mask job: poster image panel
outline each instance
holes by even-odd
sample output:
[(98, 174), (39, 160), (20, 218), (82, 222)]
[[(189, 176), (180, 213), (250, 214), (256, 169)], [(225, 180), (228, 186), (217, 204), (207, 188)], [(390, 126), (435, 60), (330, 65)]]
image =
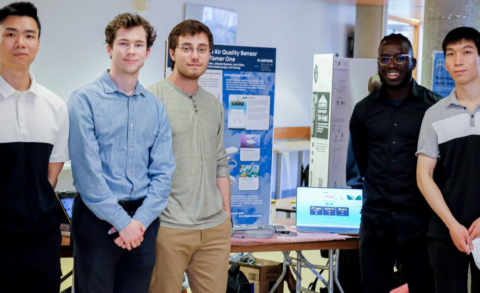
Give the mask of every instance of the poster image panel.
[(449, 73), (446, 69), (445, 64), (445, 58), (444, 53), (436, 50), (433, 54), (432, 87), (432, 91), (444, 97), (448, 97), (455, 86), (453, 79), (450, 77)]
[(325, 139), (329, 139), (330, 103), (331, 99), (330, 98), (330, 92), (313, 92), (313, 99), (312, 103), (314, 111), (313, 112), (314, 114), (312, 118), (313, 133), (312, 137), (316, 138)]

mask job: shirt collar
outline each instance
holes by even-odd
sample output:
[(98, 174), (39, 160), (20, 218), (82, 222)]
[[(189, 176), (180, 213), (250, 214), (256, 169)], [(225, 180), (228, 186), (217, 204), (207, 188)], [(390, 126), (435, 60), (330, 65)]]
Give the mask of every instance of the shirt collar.
[(166, 81), (176, 90), (180, 93), (181, 93), (189, 98), (194, 97), (200, 92), (201, 88), (199, 85), (197, 91), (191, 94), (182, 90), (178, 87), (171, 81), (167, 78)]
[(448, 106), (453, 105), (461, 106), (463, 107), (458, 100), (456, 95), (456, 91), (455, 88), (451, 91), (450, 95), (445, 98), (447, 107)]
[[(124, 94), (124, 93), (119, 90), (117, 86), (114, 82), (109, 74), (109, 70), (106, 70), (102, 75), (100, 78), (101, 83), (103, 84), (105, 93), (114, 93), (116, 92)], [(146, 89), (137, 81), (136, 87), (132, 95), (141, 95), (145, 97), (146, 95)]]
[[(8, 83), (6, 82), (4, 78), (0, 75), (0, 93), (5, 99), (11, 96), (15, 93), (19, 91), (14, 88)], [(35, 96), (40, 97), (37, 84), (34, 75), (31, 73), (29, 73), (31, 82), (30, 88), (25, 92), (30, 92)]]

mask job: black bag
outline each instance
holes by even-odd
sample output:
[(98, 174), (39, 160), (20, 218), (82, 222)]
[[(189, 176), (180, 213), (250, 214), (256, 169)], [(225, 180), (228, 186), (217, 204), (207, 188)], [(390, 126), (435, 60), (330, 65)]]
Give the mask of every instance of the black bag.
[(232, 264), (228, 272), (227, 293), (252, 293), (250, 284), (244, 273), (240, 271), (240, 265), (236, 263)]

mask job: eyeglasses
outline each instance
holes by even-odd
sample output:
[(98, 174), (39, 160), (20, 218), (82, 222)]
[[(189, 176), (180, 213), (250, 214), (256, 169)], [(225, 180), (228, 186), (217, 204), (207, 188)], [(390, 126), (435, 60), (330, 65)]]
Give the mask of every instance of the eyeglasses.
[(204, 55), (211, 51), (211, 49), (207, 47), (199, 47), (195, 49), (193, 47), (189, 46), (180, 46), (176, 48), (180, 49), (183, 53), (187, 54), (191, 54), (195, 51), (200, 55)]
[(399, 64), (399, 65), (405, 63), (405, 62), (408, 58), (412, 58), (412, 55), (400, 54), (399, 55), (391, 56), (382, 56), (378, 57), (378, 63), (382, 66), (388, 66), (390, 63), (393, 58), (394, 63)]

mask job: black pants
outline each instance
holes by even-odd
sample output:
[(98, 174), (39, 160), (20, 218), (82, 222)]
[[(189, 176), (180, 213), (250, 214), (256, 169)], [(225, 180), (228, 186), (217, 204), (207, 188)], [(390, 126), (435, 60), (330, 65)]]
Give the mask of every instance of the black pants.
[(430, 261), (434, 271), (436, 291), (438, 293), (467, 293), (467, 286), (468, 270), (469, 264), (471, 269), (471, 293), (480, 293), (480, 271), (476, 265), (472, 255), (467, 255), (456, 248), (451, 239), (443, 240), (433, 238), (429, 238), (429, 249)]
[(403, 268), (406, 275), (410, 293), (431, 293), (435, 292), (434, 287), (433, 273), (428, 258), (428, 250), (427, 239), (424, 237), (412, 239), (402, 242), (397, 242), (395, 229), (390, 229), (383, 237), (379, 237), (375, 232), (375, 225), (368, 226), (368, 219), (362, 218), (362, 222), (360, 232), (360, 253), (361, 281), (363, 293), (385, 293), (390, 292), (395, 261), (398, 259), (403, 264)]
[[(144, 234), (144, 240), (140, 246), (130, 251), (118, 247), (107, 234), (112, 225), (105, 221), (98, 219), (85, 205), (81, 199), (76, 197), (74, 207), (72, 229), (72, 235), (74, 254), (74, 289), (76, 293), (148, 293), (153, 270), (155, 265), (156, 241), (160, 223), (158, 218), (149, 226)], [(130, 216), (134, 215), (136, 208), (128, 210), (124, 207), (126, 211)]]
[(60, 290), (60, 281), (61, 275), (60, 260), (61, 231), (57, 229), (43, 234), (29, 237), (24, 236), (20, 237), (7, 237), (0, 242), (0, 293), (32, 292), (45, 293), (58, 293)]

